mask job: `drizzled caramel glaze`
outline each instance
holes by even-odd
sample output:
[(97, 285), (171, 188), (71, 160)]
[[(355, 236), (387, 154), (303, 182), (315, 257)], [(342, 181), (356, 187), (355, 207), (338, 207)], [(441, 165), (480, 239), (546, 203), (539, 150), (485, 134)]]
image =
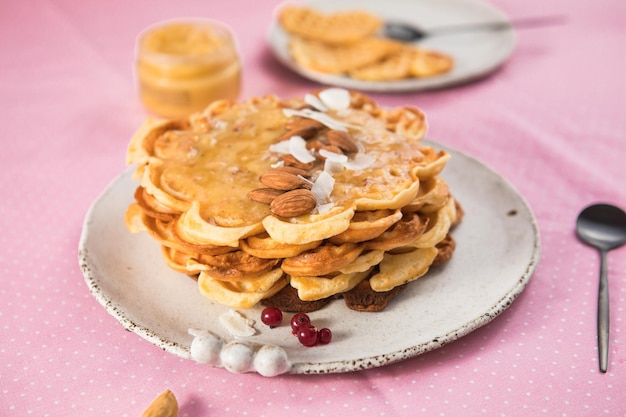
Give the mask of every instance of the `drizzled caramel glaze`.
[[(226, 227), (242, 227), (258, 223), (271, 214), (267, 205), (253, 201), (247, 197), (247, 193), (262, 186), (258, 180), (261, 175), (280, 161), (280, 155), (268, 149), (287, 131), (285, 126), (299, 116), (286, 117), (282, 109), (286, 107), (300, 108), (305, 105), (302, 101), (280, 102), (274, 97), (265, 97), (231, 105), (226, 102), (216, 102), (203, 113), (190, 117), (190, 126), (176, 125), (162, 130), (151, 141), (144, 140), (147, 131), (156, 131), (163, 122), (148, 121), (131, 142), (128, 160), (141, 166), (138, 171), (142, 176), (142, 186), (165, 206), (183, 212), (191, 207), (192, 203), (198, 204), (201, 217), (211, 224)], [(400, 135), (388, 130), (384, 110), (353, 108), (339, 111), (327, 110), (326, 115), (348, 126), (347, 130), (358, 146), (359, 151), (372, 159), (372, 164), (361, 170), (345, 169), (331, 172), (335, 181), (330, 200), (335, 207), (369, 210), (402, 207), (416, 196), (419, 186), (419, 167), (438, 165), (442, 168), (448, 158), (448, 154), (431, 152), (420, 144), (419, 139)], [(310, 214), (291, 220), (297, 223), (316, 220), (329, 214)], [(324, 166), (320, 158), (310, 175), (313, 182)], [(325, 135), (322, 128), (317, 137)]]

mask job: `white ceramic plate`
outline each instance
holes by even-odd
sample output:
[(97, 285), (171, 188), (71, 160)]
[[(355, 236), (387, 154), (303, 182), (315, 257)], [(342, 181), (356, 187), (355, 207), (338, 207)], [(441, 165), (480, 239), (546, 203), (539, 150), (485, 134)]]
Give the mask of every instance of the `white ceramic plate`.
[[(323, 373), (352, 371), (385, 365), (430, 351), (454, 340), (491, 321), (510, 305), (523, 290), (533, 274), (540, 256), (540, 238), (535, 218), (523, 198), (500, 176), (476, 160), (449, 148), (452, 157), (443, 175), (465, 210), (465, 218), (453, 233), (458, 247), (450, 262), (412, 283), (381, 313), (351, 312), (340, 299), (309, 315), (318, 327), (329, 327), (334, 333), (330, 345), (303, 348), (291, 334), (287, 318), (281, 327), (270, 329), (260, 322), (261, 307), (240, 312), (257, 322), (258, 334), (249, 339), (253, 343), (278, 345), (284, 348), (292, 364), (291, 373)], [(129, 170), (113, 181), (93, 204), (86, 216), (79, 246), (79, 263), (92, 294), (123, 326), (167, 351), (188, 359), (191, 340), (188, 328), (207, 329), (229, 342), (233, 338), (218, 324), (218, 317), (230, 309), (202, 297), (192, 279), (172, 271), (164, 264), (158, 244), (145, 233), (134, 235), (126, 232), (123, 216), (137, 186)]]
[[(300, 67), (292, 59), (288, 50), (289, 37), (275, 20), (270, 27), (268, 38), (270, 46), (278, 60), (300, 75), (323, 84), (340, 86), (351, 89), (367, 91), (388, 92), (420, 91), (454, 86), (479, 79), (491, 73), (504, 63), (515, 49), (515, 30), (489, 31), (478, 31), (433, 37), (420, 41), (419, 45), (424, 48), (446, 53), (454, 58), (455, 65), (452, 71), (442, 75), (428, 78), (417, 78), (387, 82), (371, 82), (355, 80), (344, 76), (330, 75)], [(354, 9), (367, 10), (389, 21), (401, 21), (426, 29), (459, 24), (509, 21), (502, 12), (490, 5), (474, 0), (388, 0), (384, 1), (368, 0), (311, 0), (295, 4), (309, 6), (325, 12)]]

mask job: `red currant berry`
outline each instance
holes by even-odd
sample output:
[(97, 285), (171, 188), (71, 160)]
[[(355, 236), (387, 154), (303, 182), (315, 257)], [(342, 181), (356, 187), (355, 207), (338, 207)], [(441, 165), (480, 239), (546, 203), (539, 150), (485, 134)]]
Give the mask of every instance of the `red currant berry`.
[(261, 318), (262, 322), (272, 328), (279, 326), (282, 321), (282, 317), (283, 317), (282, 313), (280, 309), (276, 307), (266, 307), (261, 314)]
[(318, 342), (321, 344), (329, 344), (332, 338), (332, 333), (330, 329), (327, 328), (323, 328), (318, 331)]
[(317, 343), (318, 337), (318, 332), (314, 325), (307, 325), (298, 327), (297, 335), (299, 342), (303, 345), (307, 347), (312, 347)]
[(304, 313), (296, 313), (292, 318), (290, 323), (291, 325), (293, 335), (297, 335), (297, 332), (300, 327), (310, 325), (311, 321), (308, 315)]

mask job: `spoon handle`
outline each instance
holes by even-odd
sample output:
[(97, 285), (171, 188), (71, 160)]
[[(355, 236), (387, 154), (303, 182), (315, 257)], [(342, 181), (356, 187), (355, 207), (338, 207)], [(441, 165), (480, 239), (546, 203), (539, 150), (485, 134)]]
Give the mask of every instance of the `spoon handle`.
[(600, 274), (598, 298), (598, 314), (597, 323), (598, 341), (599, 363), (600, 370), (603, 374), (607, 371), (608, 363), (609, 337), (609, 292), (608, 279), (607, 256), (607, 251), (601, 250)]
[(544, 16), (525, 18), (516, 19), (506, 22), (487, 22), (460, 24), (436, 27), (428, 30), (428, 35), (436, 35), (451, 34), (457, 32), (492, 30), (496, 31), (516, 28), (516, 29), (548, 26), (557, 24), (561, 24), (565, 22), (565, 17), (560, 15), (554, 16)]

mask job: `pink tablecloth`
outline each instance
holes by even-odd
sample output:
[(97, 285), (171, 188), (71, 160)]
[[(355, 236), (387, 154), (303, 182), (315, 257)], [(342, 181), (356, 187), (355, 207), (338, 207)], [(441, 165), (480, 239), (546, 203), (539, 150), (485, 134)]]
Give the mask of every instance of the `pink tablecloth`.
[(542, 258), (532, 282), (510, 308), (490, 324), (438, 350), (389, 366), (356, 373), (266, 378), (253, 374), (238, 375), (174, 357), (127, 331), (90, 295), (77, 264), (77, 246), (85, 211), (100, 192), (123, 169), (127, 141), (146, 115), (135, 94), (132, 76), (133, 45), (137, 32), (152, 22), (179, 16), (211, 17), (229, 23), (236, 33), (245, 63), (244, 97), (272, 92), (286, 97), (299, 95), (318, 86), (288, 72), (273, 59), (264, 41), (275, 1), (109, 1), (37, 0), (0, 3), (0, 85), (2, 164), (0, 235), (0, 416), (136, 416), (165, 388), (172, 390), (181, 404), (181, 416), (276, 415), (448, 416), (471, 415), (578, 416), (625, 415), (626, 365), (625, 315), (626, 301), (626, 247), (609, 254), (612, 325), (609, 372), (599, 373), (595, 331), (598, 255), (576, 239), (573, 228), (578, 209), (599, 200), (626, 206), (625, 168), (626, 154), (626, 56), (626, 4), (619, 0), (493, 1), (508, 15), (566, 14), (566, 25), (520, 32), (516, 50), (506, 65), (493, 76), (471, 85), (430, 93), (374, 95), (384, 105), (416, 104), (428, 112), (431, 138), (481, 159), (508, 179), (526, 198), (537, 216), (543, 243)]

